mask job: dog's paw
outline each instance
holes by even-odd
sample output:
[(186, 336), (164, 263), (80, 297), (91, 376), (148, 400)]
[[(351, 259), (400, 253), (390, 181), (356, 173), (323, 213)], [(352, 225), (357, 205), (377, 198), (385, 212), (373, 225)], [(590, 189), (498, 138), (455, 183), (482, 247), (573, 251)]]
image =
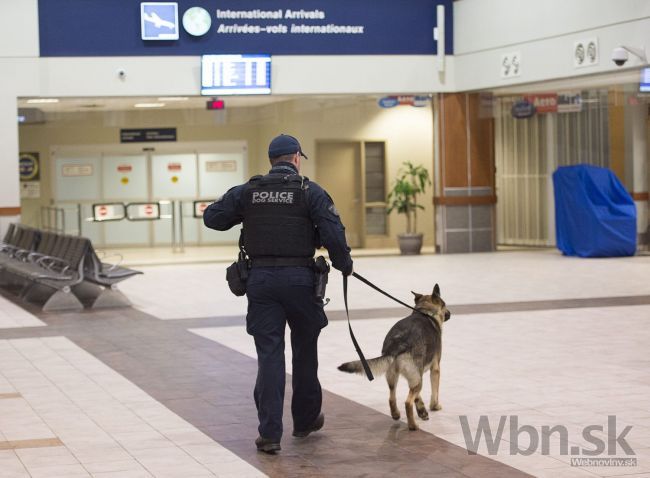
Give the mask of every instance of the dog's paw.
[(398, 411), (391, 411), (391, 415), (394, 420), (399, 420), (401, 417), (400, 412)]
[(427, 420), (429, 419), (429, 415), (425, 408), (422, 408), (417, 410), (418, 416), (423, 420)]
[(410, 431), (418, 431), (419, 429), (419, 427), (415, 423), (413, 424), (409, 424), (408, 427)]
[(430, 406), (430, 410), (434, 411), (438, 411), (442, 409), (442, 406), (438, 403), (434, 404), (431, 404)]

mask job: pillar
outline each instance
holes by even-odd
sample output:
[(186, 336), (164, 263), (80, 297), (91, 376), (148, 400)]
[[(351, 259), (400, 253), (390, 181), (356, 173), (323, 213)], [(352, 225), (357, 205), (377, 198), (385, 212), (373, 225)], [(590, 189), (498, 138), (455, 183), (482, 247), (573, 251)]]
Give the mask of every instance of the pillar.
[(17, 111), (16, 96), (0, 94), (0, 240), (4, 239), (4, 234), (9, 223), (20, 221), (20, 198), (18, 160), (19, 153)]
[(492, 99), (489, 95), (460, 93), (438, 94), (438, 150), (436, 174), (436, 193), (434, 200), (436, 215), (436, 250), (444, 253), (492, 251), (496, 249), (495, 239), (495, 209), (494, 122), (492, 111)]
[(628, 185), (635, 203), (637, 210), (637, 224), (638, 244), (648, 244), (648, 202), (649, 198), (648, 187), (648, 170), (647, 129), (648, 106), (644, 104), (629, 105), (628, 117), (630, 125), (625, 129), (628, 134), (628, 144), (629, 158), (628, 163), (631, 167), (631, 179)]

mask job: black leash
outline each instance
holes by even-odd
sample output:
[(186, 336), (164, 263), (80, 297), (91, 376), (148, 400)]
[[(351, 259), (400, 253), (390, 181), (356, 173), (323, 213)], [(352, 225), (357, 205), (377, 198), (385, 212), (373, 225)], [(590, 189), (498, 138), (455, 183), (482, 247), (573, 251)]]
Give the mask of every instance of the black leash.
[[(365, 372), (369, 381), (373, 381), (374, 377), (353, 333), (350, 322), (347, 297), (347, 276), (343, 275), (343, 286), (344, 300), (350, 335), (354, 346), (359, 357)], [(388, 297), (398, 303), (416, 312), (423, 313), (413, 307), (405, 303), (384, 291), (354, 271), (351, 275), (375, 290)]]
[[(349, 329), (350, 335), (354, 346), (359, 357), (365, 372), (369, 381), (373, 381), (374, 377), (366, 360), (355, 337), (351, 327), (348, 308), (347, 292), (348, 278), (346, 275), (343, 275), (343, 288), (344, 300)], [(356, 273), (353, 273), (354, 276), (357, 276)]]
[(352, 275), (359, 280), (377, 291), (393, 300), (398, 303), (416, 312), (421, 313), (423, 312), (401, 301), (378, 287), (365, 278), (353, 271)]

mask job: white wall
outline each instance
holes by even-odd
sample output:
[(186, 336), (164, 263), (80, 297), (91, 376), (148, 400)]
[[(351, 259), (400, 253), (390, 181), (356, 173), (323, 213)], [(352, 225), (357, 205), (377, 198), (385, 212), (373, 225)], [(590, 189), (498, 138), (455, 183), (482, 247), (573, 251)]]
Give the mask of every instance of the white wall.
[[(0, 209), (20, 207), (18, 170), (17, 166), (18, 156), (18, 126), (16, 116), (16, 97), (23, 84), (31, 83), (32, 88), (37, 86), (37, 76), (32, 74), (25, 77), (22, 65), (34, 62), (34, 58), (39, 55), (39, 41), (37, 15), (37, 0), (0, 0), (0, 30), (2, 34), (0, 45)], [(0, 235), (3, 235), (7, 224), (19, 219), (19, 216), (7, 216), (0, 213)]]
[(547, 39), (616, 24), (629, 22), (644, 18), (650, 17), (650, 3), (646, 0), (458, 0), (454, 2), (455, 55), (462, 55), (523, 43)]
[[(489, 89), (561, 78), (568, 78), (622, 70), (610, 60), (612, 49), (622, 44), (639, 47), (645, 46), (650, 53), (650, 2), (646, 0), (460, 0), (454, 3), (455, 55), (453, 88), (459, 91)], [(599, 64), (590, 67), (575, 68), (573, 63), (574, 41), (598, 37), (600, 56)], [(522, 73), (520, 77), (502, 80), (500, 67), (503, 53), (521, 52)], [(639, 68), (642, 62), (631, 57), (624, 69)]]
[(39, 53), (38, 3), (38, 0), (0, 0), (0, 32), (2, 32), (2, 41), (0, 41), (0, 58), (5, 57), (37, 57)]

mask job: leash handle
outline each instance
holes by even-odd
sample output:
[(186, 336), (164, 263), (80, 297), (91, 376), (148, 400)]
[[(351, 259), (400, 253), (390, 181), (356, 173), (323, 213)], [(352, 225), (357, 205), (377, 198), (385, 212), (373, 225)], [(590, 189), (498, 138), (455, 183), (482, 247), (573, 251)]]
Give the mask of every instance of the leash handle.
[[(389, 294), (378, 287), (360, 275), (353, 271), (352, 276), (353, 276), (370, 287), (400, 304), (416, 312), (421, 313), (422, 312), (407, 304)], [(346, 305), (347, 308), (347, 302)]]
[[(348, 286), (347, 276), (343, 274), (343, 290), (344, 300), (350, 335), (354, 346), (359, 357), (367, 377), (369, 381), (373, 381), (374, 377), (365, 357), (356, 339), (352, 330), (350, 320), (348, 307), (347, 292)], [(355, 272), (352, 274), (356, 276)]]

